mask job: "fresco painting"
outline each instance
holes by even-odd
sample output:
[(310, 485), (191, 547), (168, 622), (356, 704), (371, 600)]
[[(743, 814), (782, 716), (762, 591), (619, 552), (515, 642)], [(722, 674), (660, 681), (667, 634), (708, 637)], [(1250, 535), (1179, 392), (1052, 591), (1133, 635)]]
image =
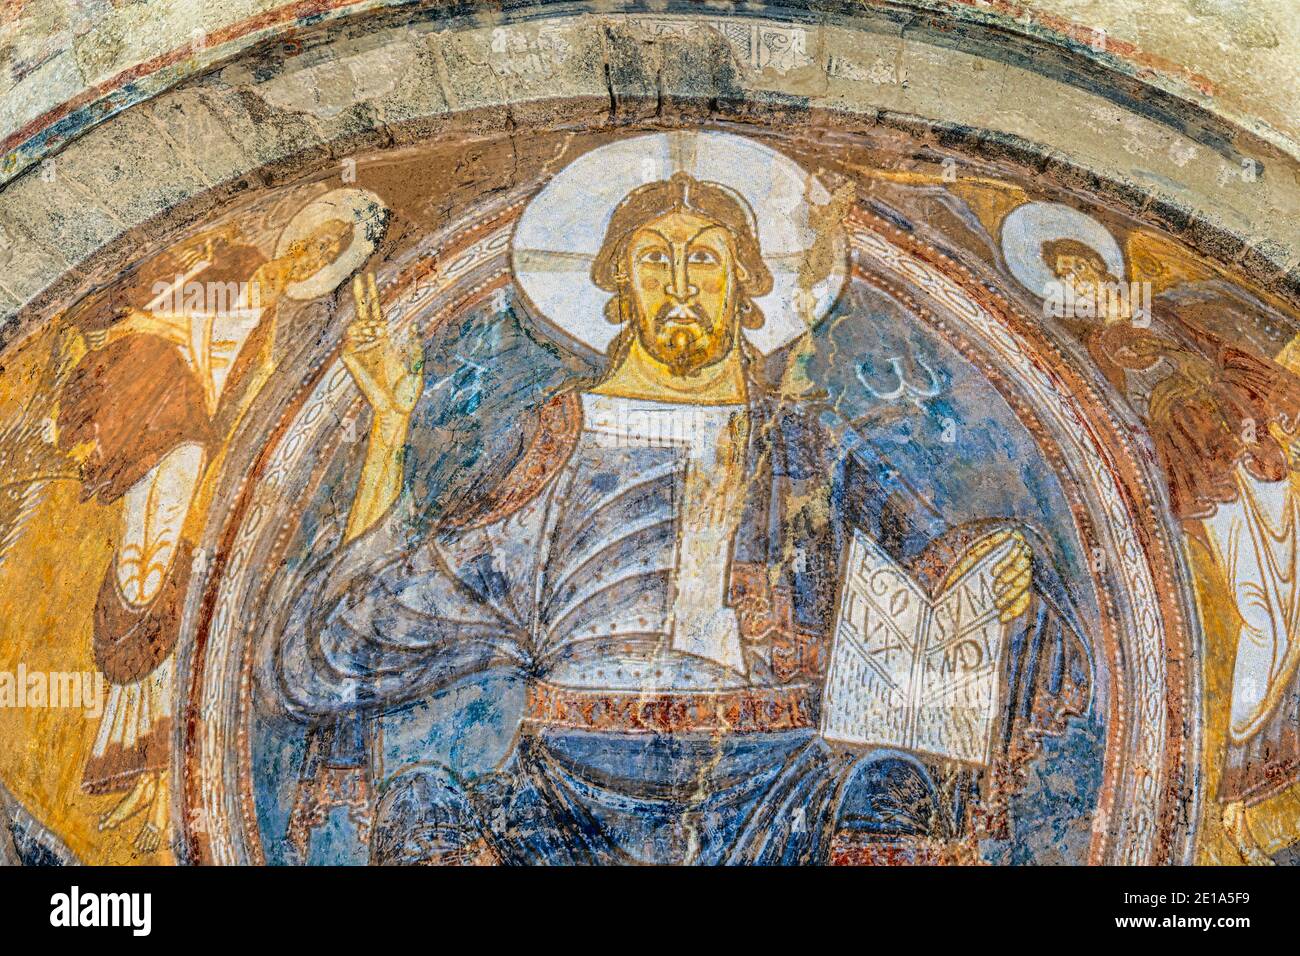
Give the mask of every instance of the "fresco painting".
[[(350, 171), (257, 186), (187, 225), (142, 235), (128, 263), (83, 278), (37, 332), (8, 344), (1, 373), (0, 695), (84, 691), (84, 705), (3, 710), (5, 798), (35, 823), (21, 854), (83, 861), (413, 864), (990, 864), (1148, 862), (1283, 863), (1300, 837), (1296, 434), (1300, 384), (1294, 307), (1113, 203), (987, 163), (969, 174), (852, 136), (832, 145), (784, 132), (705, 122), (665, 128), (538, 133), (509, 181), (449, 210), (416, 171), (447, 156), (421, 144), (357, 157)], [(490, 152), (494, 133), (464, 143)]]

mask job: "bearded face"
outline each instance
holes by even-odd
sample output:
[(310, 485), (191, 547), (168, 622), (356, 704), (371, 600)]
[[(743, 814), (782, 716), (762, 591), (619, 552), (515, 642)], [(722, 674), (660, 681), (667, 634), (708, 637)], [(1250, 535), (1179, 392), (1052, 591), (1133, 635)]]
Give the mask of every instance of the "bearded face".
[(1081, 256), (1063, 254), (1056, 257), (1053, 270), (1057, 276), (1073, 293), (1076, 299), (1095, 302), (1104, 279), (1090, 260)]
[(678, 210), (647, 222), (633, 233), (627, 247), (627, 294), (631, 300), (635, 330), (643, 350), (678, 376), (687, 376), (723, 360), (735, 346), (739, 332), (737, 317), (737, 290), (746, 275), (736, 260), (732, 236), (723, 225), (694, 213)]
[(289, 275), (292, 281), (305, 281), (335, 261), (350, 243), (353, 229), (349, 223), (334, 218), (319, 224), (312, 233), (291, 245), (288, 254), (290, 261)]

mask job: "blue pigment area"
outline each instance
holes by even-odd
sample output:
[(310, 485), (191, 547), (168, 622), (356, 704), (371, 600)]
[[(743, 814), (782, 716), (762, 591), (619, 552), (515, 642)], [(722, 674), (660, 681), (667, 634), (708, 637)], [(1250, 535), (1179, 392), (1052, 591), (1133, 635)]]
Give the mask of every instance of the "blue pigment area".
[[(1006, 518), (1029, 530), (1042, 590), (1075, 631), (1095, 636), (1099, 613), (1064, 491), (1027, 430), (991, 384), (956, 350), (882, 291), (864, 284), (851, 287), (811, 337), (813, 347), (792, 358), (825, 398), (819, 418), (841, 456), (853, 456), (874, 475), (881, 496), (902, 494), (911, 498), (910, 522), (890, 530), (904, 556), (915, 554), (938, 534), (965, 521)], [(535, 330), (520, 306), (508, 300), (473, 310), (436, 332), (426, 345), (425, 390), (414, 416), (405, 466), (407, 492), (416, 503), (415, 528), (428, 528), (479, 485), (495, 479), (520, 450), (519, 421), (562, 387), (594, 377), (599, 366), (564, 352)], [(404, 771), (439, 763), (467, 780), (494, 770), (512, 751), (524, 702), (524, 686), (519, 676), (486, 672), (373, 721), (371, 728), (379, 770), (378, 791)], [(1060, 737), (1047, 737), (1012, 804), (1009, 840), (985, 842), (980, 849), (986, 861), (1002, 863), (1085, 863), (1091, 815), (1100, 786), (1105, 735), (1104, 715), (1074, 718)], [(258, 713), (250, 720), (256, 809), (267, 863), (292, 862), (283, 843), (306, 749), (306, 728), (286, 718)], [(337, 455), (304, 515), (282, 573), (297, 575), (338, 545), (356, 473), (359, 449), (347, 446)], [(313, 834), (309, 863), (361, 864), (368, 854), (345, 810), (338, 809)], [(1105, 678), (1094, 669), (1094, 687)]]

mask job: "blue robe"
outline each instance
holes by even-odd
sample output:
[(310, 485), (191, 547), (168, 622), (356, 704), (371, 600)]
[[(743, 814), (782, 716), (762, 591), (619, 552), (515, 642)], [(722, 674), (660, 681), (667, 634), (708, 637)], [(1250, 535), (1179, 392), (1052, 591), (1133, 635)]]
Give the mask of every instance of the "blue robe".
[[(846, 528), (866, 527), (888, 545), (889, 531), (880, 527), (880, 484), (857, 457), (838, 457), (823, 429), (799, 405), (760, 398), (749, 406), (746, 495), (731, 555), (732, 568), (760, 569), (770, 588), (788, 596), (789, 616), (768, 640), (747, 641), (745, 674), (728, 674), (714, 662), (662, 654), (672, 607), (672, 547), (681, 531), (682, 467), (672, 446), (604, 447), (564, 418), (573, 396), (550, 402), (530, 446), (544, 449), (546, 460), (526, 459), (467, 511), (449, 517), (427, 535), (383, 547), (381, 527), (309, 577), (279, 629), (274, 680), (287, 710), (308, 719), (383, 713), (486, 672), (510, 672), (533, 684), (598, 682), (627, 691), (642, 681), (638, 660), (668, 668), (677, 689), (803, 687), (812, 711), (811, 725), (749, 732), (618, 730), (529, 725), (499, 770), (467, 781), (446, 767), (422, 766), (391, 781), (378, 808), (372, 840), (374, 862), (450, 860), (477, 846), (510, 863), (823, 863), (838, 842), (924, 845), (927, 840), (951, 841), (968, 832), (971, 803), (981, 778), (975, 770), (883, 748), (849, 748), (828, 743), (815, 729)], [(1004, 750), (1029, 725), (1087, 698), (1088, 652), (1046, 603), (1037, 600), (1012, 637), (1006, 676), (1009, 700), (1000, 741)], [(962, 527), (910, 558), (917, 576), (934, 579), (985, 528)]]

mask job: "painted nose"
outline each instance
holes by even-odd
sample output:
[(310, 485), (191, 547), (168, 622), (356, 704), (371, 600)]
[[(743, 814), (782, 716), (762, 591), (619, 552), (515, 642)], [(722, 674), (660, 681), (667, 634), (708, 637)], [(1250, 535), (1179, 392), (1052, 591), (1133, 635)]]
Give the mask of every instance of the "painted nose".
[(698, 296), (699, 290), (697, 286), (689, 283), (685, 283), (685, 292), (680, 294), (677, 290), (678, 286), (675, 282), (666, 287), (664, 291), (666, 296), (679, 302), (685, 302)]
[(666, 296), (680, 303), (684, 302), (697, 296), (699, 292), (698, 287), (690, 283), (684, 254), (674, 255), (674, 266), (672, 283), (664, 291)]

